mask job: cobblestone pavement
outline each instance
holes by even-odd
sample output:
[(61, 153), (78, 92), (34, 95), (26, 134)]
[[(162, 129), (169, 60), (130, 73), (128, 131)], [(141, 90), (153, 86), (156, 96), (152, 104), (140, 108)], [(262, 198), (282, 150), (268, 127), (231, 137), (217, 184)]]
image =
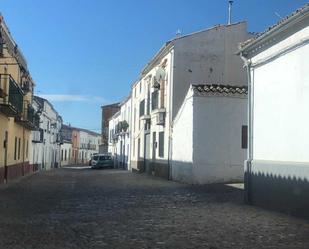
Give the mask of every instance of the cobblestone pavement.
[(216, 249), (235, 248), (239, 249), (246, 248), (250, 249), (259, 248), (309, 248), (309, 222), (277, 213), (250, 206), (244, 205), (242, 201), (242, 190), (221, 185), (199, 186), (192, 186), (171, 182), (141, 174), (137, 174), (116, 170), (60, 169), (47, 172), (41, 172), (9, 185), (0, 187), (0, 249), (7, 249), (14, 248), (18, 249), (101, 248), (201, 248)]

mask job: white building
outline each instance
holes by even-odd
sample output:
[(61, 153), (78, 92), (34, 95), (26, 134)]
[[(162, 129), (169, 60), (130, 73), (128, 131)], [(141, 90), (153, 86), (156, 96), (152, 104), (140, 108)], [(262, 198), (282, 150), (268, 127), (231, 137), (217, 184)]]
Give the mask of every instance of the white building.
[(61, 146), (61, 167), (70, 165), (71, 163), (72, 165), (72, 142), (64, 140), (62, 145)]
[(114, 158), (115, 162), (115, 166), (119, 168), (130, 169), (130, 149), (131, 139), (130, 135), (131, 127), (131, 95), (118, 105), (120, 106), (120, 111), (113, 115), (109, 122), (109, 139), (108, 152), (112, 154)]
[(84, 129), (79, 129), (79, 137), (80, 141), (79, 146), (80, 144), (79, 155), (79, 163), (84, 164), (89, 164), (92, 155), (99, 152), (99, 146), (101, 143), (101, 134)]
[[(234, 23), (236, 24), (218, 26), (188, 35), (176, 38), (166, 43), (142, 71), (139, 79), (133, 84), (132, 95), (132, 119), (131, 166), (132, 170), (145, 171), (152, 174), (166, 178), (172, 179), (172, 172), (176, 173), (171, 162), (173, 159), (173, 126), (176, 116), (179, 112), (192, 82), (209, 82), (214, 83), (219, 82), (224, 85), (245, 85), (247, 82), (241, 59), (236, 55), (239, 43), (244, 41), (252, 36), (247, 31), (246, 22)], [(184, 144), (178, 144), (179, 148)]]
[(309, 155), (308, 151), (309, 145), (309, 120), (308, 116), (309, 96), (309, 5), (307, 4), (254, 39), (242, 45), (240, 53), (248, 70), (250, 87), (249, 96), (249, 158), (246, 164), (246, 186), (247, 198), (250, 203), (285, 211), (298, 215), (309, 216)]
[(32, 131), (32, 142), (30, 152), (30, 164), (32, 164), (39, 169), (47, 169), (55, 168), (60, 166), (61, 157), (60, 152), (61, 140), (60, 135), (60, 131), (62, 123), (62, 118), (53, 107), (53, 105), (47, 100), (38, 96), (34, 96), (33, 103), (34, 108), (40, 115), (40, 127), (39, 131)]
[(240, 87), (225, 85), (191, 85), (187, 95), (173, 123), (172, 135), (173, 139), (172, 142), (171, 179), (192, 184), (201, 184), (229, 182), (242, 182), (244, 177), (243, 167), (243, 163), (246, 158), (247, 150), (247, 87)]

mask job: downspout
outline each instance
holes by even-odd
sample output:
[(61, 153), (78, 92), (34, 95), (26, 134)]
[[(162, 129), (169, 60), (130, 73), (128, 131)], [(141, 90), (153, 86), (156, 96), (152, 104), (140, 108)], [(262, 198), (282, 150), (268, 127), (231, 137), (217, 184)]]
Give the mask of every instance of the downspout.
[(244, 65), (246, 69), (248, 84), (248, 106), (247, 110), (248, 116), (248, 150), (247, 159), (245, 162), (245, 174), (244, 178), (245, 188), (245, 194), (244, 198), (246, 203), (250, 204), (252, 203), (251, 198), (251, 177), (252, 171), (253, 149), (253, 88), (250, 70), (251, 64), (251, 62), (241, 53), (240, 52), (240, 56), (244, 63)]
[(25, 166), (25, 129), (23, 125), (23, 150), (22, 165), (22, 176), (26, 175), (25, 174), (25, 168), (24, 170)]
[(173, 104), (172, 100), (173, 96), (172, 97), (173, 90), (174, 72), (174, 49), (172, 49), (171, 54), (170, 72), (170, 76), (169, 78), (170, 82), (169, 87), (169, 93), (166, 95), (169, 96), (169, 127), (168, 146), (168, 179), (171, 180), (172, 180), (172, 167), (171, 163), (172, 157), (172, 102)]

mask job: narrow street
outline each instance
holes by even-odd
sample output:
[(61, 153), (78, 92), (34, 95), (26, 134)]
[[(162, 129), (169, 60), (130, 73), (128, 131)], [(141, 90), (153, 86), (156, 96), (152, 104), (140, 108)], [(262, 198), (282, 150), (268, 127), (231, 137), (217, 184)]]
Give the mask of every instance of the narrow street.
[(116, 170), (92, 170), (87, 168), (81, 169), (60, 169), (42, 172), (24, 178), (18, 182), (0, 187), (0, 248), (30, 249), (113, 248), (203, 248), (214, 249), (237, 248), (281, 248), (309, 248), (309, 225), (307, 221), (243, 204), (242, 190), (222, 185), (200, 186), (192, 186), (171, 182), (145, 175)]

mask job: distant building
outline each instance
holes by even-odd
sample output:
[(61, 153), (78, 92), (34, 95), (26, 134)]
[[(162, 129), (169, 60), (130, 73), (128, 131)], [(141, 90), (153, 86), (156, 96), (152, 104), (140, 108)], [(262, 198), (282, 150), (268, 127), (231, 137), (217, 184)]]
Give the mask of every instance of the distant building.
[(249, 78), (249, 153), (245, 168), (245, 189), (248, 202), (257, 205), (287, 212), (293, 214), (309, 217), (309, 155), (308, 151), (309, 145), (309, 120), (308, 116), (309, 96), (309, 3), (253, 39), (242, 44), (240, 54), (245, 62)]
[(64, 140), (62, 145), (61, 146), (61, 167), (66, 166), (72, 164), (71, 158), (72, 156), (72, 142)]
[(113, 104), (105, 105), (101, 107), (102, 113), (101, 133), (101, 138), (102, 142), (100, 146), (100, 153), (107, 153), (108, 149), (108, 139), (109, 133), (108, 135), (109, 129), (109, 119), (116, 113), (120, 110), (120, 108), (119, 103), (115, 103)]
[(115, 162), (115, 166), (119, 168), (130, 169), (130, 162), (131, 138), (130, 134), (131, 126), (131, 94), (124, 101), (119, 104), (121, 110), (114, 114), (109, 121), (109, 131), (108, 152), (112, 154), (114, 158)]
[(36, 111), (39, 115), (40, 119), (39, 131), (32, 131), (31, 135), (32, 139), (31, 139), (30, 160), (31, 164), (35, 165), (39, 169), (47, 169), (56, 168), (60, 166), (61, 155), (60, 154), (60, 149), (62, 141), (60, 135), (60, 131), (62, 124), (62, 118), (54, 108), (52, 104), (47, 100), (38, 96), (34, 96), (34, 100), (33, 100)]
[(79, 153), (79, 163), (84, 164), (89, 164), (92, 155), (99, 152), (99, 146), (101, 143), (101, 134), (84, 129), (79, 129), (80, 146)]
[(61, 149), (62, 153), (62, 157), (63, 165), (74, 164), (81, 164), (85, 165), (89, 163), (92, 155), (99, 152), (99, 146), (101, 143), (101, 134), (86, 129), (75, 127), (68, 125), (63, 125), (61, 131), (62, 137), (64, 142)]

